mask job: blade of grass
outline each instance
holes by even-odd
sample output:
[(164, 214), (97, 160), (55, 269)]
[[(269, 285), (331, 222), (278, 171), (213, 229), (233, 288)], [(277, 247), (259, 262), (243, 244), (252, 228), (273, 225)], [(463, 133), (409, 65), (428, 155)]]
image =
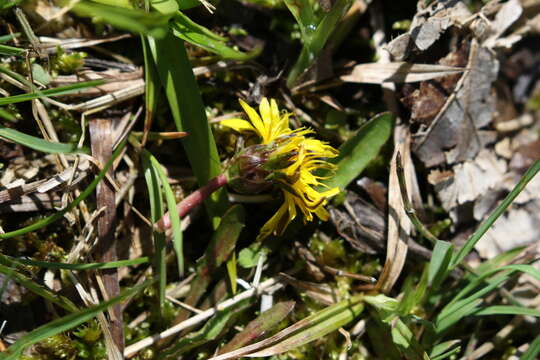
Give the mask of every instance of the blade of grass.
[[(68, 311), (69, 312), (75, 312), (79, 310), (77, 306), (68, 299), (55, 293), (24, 275), (19, 272), (15, 269), (9, 266), (0, 265), (0, 273), (10, 277), (14, 281), (18, 283), (26, 288), (35, 294)], [(2, 258), (2, 262), (4, 262)]]
[(236, 50), (226, 45), (227, 39), (216, 34), (215, 34), (206, 28), (194, 22), (181, 12), (178, 12), (175, 16), (170, 24), (174, 35), (192, 44), (200, 47), (206, 50), (217, 54), (226, 59), (239, 60), (249, 60), (259, 55), (262, 51), (262, 47), (258, 47), (247, 53)]
[(151, 128), (158, 101), (159, 100), (160, 88), (159, 76), (153, 60), (151, 56), (147, 38), (141, 35), (142, 48), (143, 48), (144, 61), (145, 91), (145, 111), (144, 130), (143, 137), (140, 144), (144, 147), (148, 138)]
[(384, 113), (376, 116), (358, 130), (355, 135), (341, 146), (339, 156), (329, 160), (338, 166), (333, 177), (323, 182), (330, 188), (339, 187), (343, 189), (364, 170), (371, 160), (377, 156), (381, 148), (389, 138), (391, 133), (394, 116), (389, 113)]
[(6, 352), (0, 353), (0, 360), (16, 360), (26, 348), (40, 341), (52, 336), (73, 328), (91, 319), (111, 306), (125, 299), (133, 296), (150, 285), (154, 280), (148, 280), (143, 283), (123, 292), (118, 296), (107, 301), (102, 302), (97, 305), (52, 321), (34, 330), (22, 337), (9, 347)]
[(161, 165), (153, 155), (149, 155), (150, 162), (154, 168), (156, 173), (159, 177), (163, 192), (165, 196), (170, 218), (173, 238), (173, 244), (177, 257), (177, 261), (180, 278), (184, 277), (184, 267), (183, 244), (183, 237), (180, 217), (177, 209), (175, 196), (168, 182), (168, 179)]
[(19, 144), (41, 152), (57, 154), (60, 153), (64, 154), (83, 153), (89, 153), (88, 148), (77, 148), (77, 144), (69, 144), (52, 142), (17, 131), (17, 130), (0, 126), (0, 137), (7, 139)]
[(61, 219), (65, 214), (77, 206), (92, 193), (98, 184), (105, 176), (108, 170), (112, 165), (115, 159), (121, 154), (126, 142), (127, 141), (123, 141), (114, 152), (111, 159), (105, 165), (88, 187), (85, 188), (77, 198), (63, 209), (54, 214), (27, 226), (10, 232), (0, 234), (0, 239), (6, 239), (25, 234), (34, 231), (50, 224)]
[[(161, 193), (161, 187), (159, 177), (151, 163), (150, 158), (151, 154), (144, 149), (141, 154), (142, 165), (149, 196), (151, 219), (152, 223), (154, 223), (165, 214), (163, 200)], [(166, 241), (165, 234), (154, 230), (153, 232), (154, 250), (154, 257), (153, 262), (155, 275), (158, 280), (157, 289), (159, 307), (161, 316), (163, 311), (165, 302), (166, 278), (167, 278), (165, 257), (166, 255)]]
[(87, 88), (92, 87), (98, 86), (104, 84), (104, 80), (91, 80), (93, 81), (82, 82), (70, 85), (29, 93), (23, 94), (0, 98), (0, 106), (16, 103), (27, 101), (47, 96), (48, 97), (64, 95), (73, 93)]
[(537, 356), (540, 352), (540, 335), (538, 335), (530, 345), (528, 349), (526, 351), (520, 358), (520, 360), (533, 360), (537, 359)]
[(534, 177), (540, 169), (540, 158), (538, 158), (522, 177), (518, 183), (502, 202), (478, 228), (459, 251), (453, 258), (451, 263), (450, 270), (452, 270), (461, 263), (466, 256), (470, 253), (476, 244), (487, 231), (504, 212), (525, 187)]
[[(163, 40), (148, 38), (150, 47), (162, 84), (165, 89), (170, 108), (178, 131), (187, 131), (190, 135), (182, 140), (188, 158), (200, 186), (204, 185), (210, 180), (221, 173), (221, 166), (215, 141), (207, 119), (202, 99), (182, 40), (169, 33)], [(205, 203), (215, 227), (227, 208), (228, 201), (225, 190), (217, 190)]]
[(39, 261), (28, 259), (17, 259), (1, 255), (0, 254), (0, 258), (4, 257), (8, 260), (17, 262), (23, 265), (34, 266), (42, 268), (51, 269), (59, 269), (79, 271), (103, 269), (117, 268), (121, 267), (136, 266), (134, 265), (144, 264), (149, 262), (149, 257), (144, 257), (136, 258), (128, 260), (121, 260), (113, 262), (99, 263), (93, 263), (75, 264), (65, 263), (49, 262)]
[(433, 252), (432, 257), (429, 263), (429, 274), (428, 279), (432, 289), (433, 290), (437, 289), (447, 275), (449, 265), (452, 258), (453, 252), (453, 245), (445, 241), (437, 240)]
[(525, 315), (529, 316), (540, 317), (540, 310), (525, 307), (508, 305), (496, 305), (483, 308), (474, 313), (475, 316), (501, 315)]
[(25, 51), (27, 50), (23, 49), (6, 45), (0, 45), (0, 53), (1, 55), (14, 56), (18, 56), (22, 55), (27, 52)]

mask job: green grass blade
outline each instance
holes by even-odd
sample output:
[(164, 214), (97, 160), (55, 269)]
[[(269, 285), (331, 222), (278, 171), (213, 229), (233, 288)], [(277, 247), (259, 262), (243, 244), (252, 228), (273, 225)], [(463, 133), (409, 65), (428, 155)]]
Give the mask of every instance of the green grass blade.
[(226, 59), (239, 60), (249, 60), (261, 54), (262, 48), (257, 48), (247, 53), (242, 52), (229, 47), (226, 43), (227, 39), (215, 34), (206, 28), (194, 22), (182, 13), (180, 11), (170, 24), (174, 35), (192, 44), (200, 47), (210, 52), (215, 53)]
[(41, 152), (57, 154), (60, 153), (66, 154), (81, 153), (89, 153), (88, 149), (84, 148), (78, 149), (76, 144), (69, 144), (52, 142), (17, 131), (17, 130), (0, 126), (0, 137), (7, 139), (19, 144)]
[(86, 88), (98, 86), (105, 82), (102, 80), (94, 80), (86, 82), (82, 82), (70, 85), (29, 93), (6, 97), (0, 98), (0, 106), (16, 103), (27, 101), (47, 96), (48, 97), (64, 95), (73, 93), (81, 90)]
[(18, 56), (23, 55), (26, 51), (27, 50), (23, 49), (6, 45), (0, 45), (0, 53), (1, 55), (14, 56)]
[[(440, 313), (439, 316), (443, 316), (446, 312), (452, 312), (452, 310), (458, 303), (463, 298), (481, 285), (487, 283), (488, 285), (472, 294), (468, 299), (476, 299), (494, 289), (506, 281), (516, 272), (521, 272), (526, 273), (540, 281), (540, 271), (530, 265), (520, 264), (514, 264), (505, 266), (495, 269), (491, 269), (480, 274), (459, 291), (459, 292), (445, 307)], [(489, 278), (499, 272), (503, 273), (494, 278), (490, 279)]]
[(528, 349), (523, 354), (520, 358), (520, 360), (535, 360), (540, 352), (540, 335), (538, 335), (530, 345)]
[(525, 307), (509, 305), (495, 305), (480, 309), (473, 315), (477, 316), (498, 315), (525, 315), (529, 316), (540, 317), (540, 310)]
[(26, 348), (49, 337), (78, 326), (85, 322), (90, 320), (100, 313), (104, 311), (109, 307), (125, 299), (133, 296), (143, 290), (154, 281), (148, 280), (143, 283), (125, 291), (118, 296), (97, 305), (52, 321), (32, 331), (18, 340), (8, 348), (6, 352), (0, 353), (0, 360), (16, 360)]
[[(19, 272), (15, 269), (9, 266), (1, 265), (0, 263), (0, 273), (10, 277), (14, 281), (18, 283), (26, 288), (35, 294), (68, 311), (69, 312), (75, 312), (79, 310), (75, 304), (74, 304), (68, 299), (53, 292), (44, 286), (36, 282), (24, 275)], [(3, 258), (0, 262), (5, 263)], [(14, 265), (17, 263), (10, 262)]]
[(452, 261), (451, 269), (453, 269), (462, 262), (465, 257), (470, 253), (476, 244), (492, 225), (499, 218), (526, 186), (534, 177), (540, 169), (540, 159), (539, 157), (523, 176), (518, 183), (502, 202), (479, 227), (455, 256)]
[[(289, 0), (285, 2), (295, 17), (301, 28), (303, 44), (303, 48), (299, 57), (291, 69), (287, 79), (287, 85), (292, 88), (298, 79), (314, 62), (330, 36), (333, 32), (337, 24), (350, 6), (352, 2), (351, 0), (337, 0), (333, 5), (331, 10), (318, 19), (308, 10), (312, 5), (306, 1), (300, 2), (301, 5), (294, 1)], [(295, 9), (300, 5), (301, 9)]]
[(173, 14), (163, 14), (156, 12), (146, 12), (141, 10), (103, 4), (97, 2), (87, 1), (80, 1), (75, 4), (73, 11), (80, 16), (92, 17), (96, 20), (109, 24), (117, 28), (129, 31), (135, 33), (140, 33), (150, 35), (156, 37), (161, 37), (165, 36), (167, 32), (168, 22)]
[(104, 269), (109, 269), (123, 267), (133, 266), (141, 264), (148, 263), (149, 261), (148, 257), (143, 257), (127, 260), (113, 261), (115, 262), (97, 263), (73, 264), (67, 263), (47, 262), (28, 259), (19, 259), (11, 258), (6, 256), (6, 258), (12, 261), (15, 261), (23, 265), (36, 266), (41, 268), (52, 269), (70, 270), (77, 271), (93, 270)]
[(184, 267), (183, 244), (183, 237), (180, 218), (176, 204), (176, 199), (174, 193), (171, 188), (166, 175), (161, 165), (154, 156), (149, 155), (150, 161), (155, 170), (156, 173), (159, 177), (165, 197), (170, 220), (173, 238), (173, 244), (177, 257), (178, 268), (180, 277), (181, 279), (184, 275)]
[(481, 299), (477, 299), (467, 304), (465, 304), (456, 309), (447, 316), (443, 318), (436, 320), (436, 331), (439, 335), (461, 320), (465, 317), (475, 314), (477, 312), (482, 301)]
[[(150, 159), (151, 155), (148, 151), (143, 150), (141, 157), (144, 174), (148, 190), (152, 223), (156, 223), (165, 213), (159, 177), (155, 169), (152, 165)], [(164, 233), (153, 231), (154, 247), (154, 260), (153, 258), (155, 276), (158, 278), (158, 298), (160, 311), (163, 310), (165, 302), (166, 278), (167, 280), (166, 265), (166, 239)]]
[(82, 201), (88, 197), (94, 190), (98, 184), (105, 176), (108, 170), (112, 165), (114, 160), (120, 155), (126, 143), (124, 140), (114, 152), (111, 159), (106, 163), (104, 167), (90, 184), (74, 201), (70, 203), (62, 210), (54, 214), (32, 224), (20, 229), (0, 234), (0, 239), (6, 239), (25, 234), (34, 231), (50, 224), (62, 218), (64, 214), (70, 211), (77, 206)]
[[(204, 185), (212, 178), (221, 173), (221, 166), (215, 141), (207, 119), (202, 99), (182, 40), (169, 33), (164, 39), (160, 40), (149, 38), (149, 42), (152, 53), (162, 84), (165, 89), (170, 108), (178, 131), (187, 131), (190, 135), (182, 140), (189, 161), (200, 186)], [(228, 201), (225, 190), (217, 190), (205, 203), (210, 214), (214, 219), (214, 225), (217, 225), (218, 220), (227, 208)]]
[(453, 253), (453, 245), (445, 241), (438, 240), (436, 241), (431, 260), (429, 264), (429, 272), (428, 279), (429, 283), (433, 289), (437, 289), (442, 282), (446, 276), (448, 272)]
[(332, 177), (324, 182), (328, 187), (339, 187), (343, 189), (362, 172), (369, 163), (372, 160), (377, 156), (381, 148), (389, 138), (391, 133), (394, 116), (389, 113), (383, 113), (376, 116), (359, 129), (357, 133), (340, 147), (340, 155), (329, 161), (337, 165), (337, 169)]
[(143, 51), (144, 59), (145, 93), (145, 111), (144, 130), (148, 132), (150, 131), (159, 98), (161, 86), (158, 73), (150, 51), (148, 41), (146, 37), (141, 35), (141, 39)]

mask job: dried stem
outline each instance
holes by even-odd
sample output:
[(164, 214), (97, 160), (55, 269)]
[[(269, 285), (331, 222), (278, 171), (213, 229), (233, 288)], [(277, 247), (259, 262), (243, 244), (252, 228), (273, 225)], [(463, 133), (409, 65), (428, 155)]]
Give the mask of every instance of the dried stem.
[[(97, 220), (98, 240), (95, 250), (96, 258), (101, 262), (108, 262), (117, 261), (115, 232), (116, 222), (115, 192), (111, 183), (103, 181), (98, 184), (96, 192), (97, 209), (105, 208), (102, 214)], [(89, 122), (92, 153), (100, 162), (104, 164), (111, 159), (113, 147), (111, 119), (93, 119)], [(124, 348), (124, 340), (122, 310), (121, 304), (117, 304), (109, 309), (110, 323), (110, 331), (114, 342), (118, 348), (121, 354)], [(107, 269), (102, 271), (102, 277), (105, 291), (104, 298), (108, 299), (120, 295), (120, 289), (117, 269)], [(113, 170), (111, 166), (109, 170), (109, 176), (113, 177)]]

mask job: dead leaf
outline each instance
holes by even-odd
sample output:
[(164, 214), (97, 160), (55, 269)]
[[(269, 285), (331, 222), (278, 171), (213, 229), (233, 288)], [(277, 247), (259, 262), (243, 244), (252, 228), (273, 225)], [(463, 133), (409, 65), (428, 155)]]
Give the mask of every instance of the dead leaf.
[(485, 149), (480, 152), (476, 158), (454, 166), (453, 172), (442, 172), (438, 170), (432, 171), (428, 177), (428, 181), (434, 186), (440, 200), (444, 209), (449, 211), (460, 205), (476, 200), (479, 197), (496, 188), (502, 181), (507, 170), (507, 166), (505, 160), (499, 160), (492, 151)]
[(454, 25), (459, 26), (472, 15), (463, 2), (456, 0), (448, 0), (446, 1), (438, 1), (434, 2), (427, 8), (417, 13), (414, 17), (408, 32), (399, 36), (388, 44), (386, 48), (396, 60), (404, 60), (410, 54), (411, 50), (417, 49), (421, 51), (428, 49), (449, 27)]
[(427, 131), (416, 135), (414, 141), (414, 151), (428, 168), (445, 163), (451, 164), (471, 159), (487, 144), (496, 140), (493, 132), (479, 130), (491, 122), (495, 105), (495, 98), (491, 90), (492, 83), (496, 80), (498, 71), (498, 62), (489, 50), (477, 46), (473, 39), (468, 64), (468, 71), (464, 73), (456, 87), (456, 92), (451, 95)]
[(380, 84), (388, 82), (399, 83), (407, 83), (424, 81), (445, 76), (452, 74), (458, 74), (464, 71), (464, 69), (451, 66), (428, 64), (416, 64), (404, 62), (392, 62), (390, 63), (369, 63), (356, 65), (353, 69), (350, 74), (344, 75), (339, 78), (346, 82), (361, 83)]

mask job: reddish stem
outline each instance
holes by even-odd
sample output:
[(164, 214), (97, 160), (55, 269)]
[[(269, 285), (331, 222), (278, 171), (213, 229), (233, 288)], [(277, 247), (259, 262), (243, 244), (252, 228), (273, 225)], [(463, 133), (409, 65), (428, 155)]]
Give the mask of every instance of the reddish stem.
[[(214, 192), (223, 186), (227, 184), (228, 180), (225, 174), (221, 174), (211, 179), (207, 184), (192, 193), (176, 205), (180, 218), (182, 218), (200, 204)], [(169, 211), (156, 223), (157, 228), (162, 231), (168, 230), (171, 226)]]

